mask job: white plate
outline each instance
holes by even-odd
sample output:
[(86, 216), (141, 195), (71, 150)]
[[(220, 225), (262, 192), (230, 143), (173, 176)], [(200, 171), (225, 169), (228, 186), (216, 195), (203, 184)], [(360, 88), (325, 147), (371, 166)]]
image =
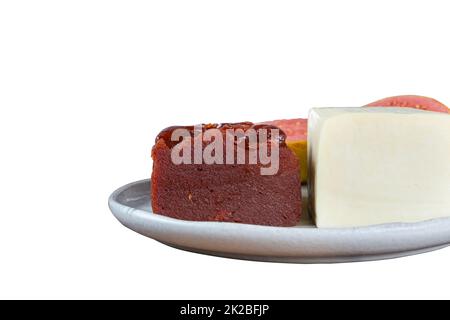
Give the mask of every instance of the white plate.
[(218, 222), (195, 222), (174, 219), (152, 213), (150, 202), (150, 183), (148, 179), (129, 184), (116, 190), (110, 197), (109, 206), (115, 217), (125, 226), (143, 235), (177, 248), (195, 252), (226, 257), (253, 260), (279, 262), (308, 263), (324, 263), (374, 260), (392, 258), (421, 253), (442, 248), (450, 244), (450, 218), (437, 219), (411, 224), (399, 223), (357, 228), (333, 229), (317, 229), (306, 216), (297, 227), (274, 227)]

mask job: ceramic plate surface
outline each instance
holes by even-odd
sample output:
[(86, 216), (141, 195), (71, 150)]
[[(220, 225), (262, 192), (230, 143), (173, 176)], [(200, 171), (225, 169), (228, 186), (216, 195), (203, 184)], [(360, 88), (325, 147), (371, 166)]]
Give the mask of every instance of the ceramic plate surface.
[(218, 222), (196, 222), (173, 219), (153, 213), (151, 209), (150, 180), (144, 180), (129, 184), (116, 190), (109, 198), (109, 206), (115, 217), (125, 226), (145, 236), (149, 237), (173, 247), (194, 252), (232, 258), (263, 261), (302, 263), (325, 263), (373, 260), (393, 258), (426, 252), (442, 248), (450, 244), (450, 218), (444, 218), (415, 223), (399, 223), (357, 228), (331, 229), (317, 229), (305, 214), (299, 225), (294, 227), (274, 227)]

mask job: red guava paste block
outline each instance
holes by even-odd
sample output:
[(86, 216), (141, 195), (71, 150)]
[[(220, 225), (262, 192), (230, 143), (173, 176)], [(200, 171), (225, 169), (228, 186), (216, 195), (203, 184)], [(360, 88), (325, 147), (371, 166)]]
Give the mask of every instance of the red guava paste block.
[[(285, 134), (280, 130), (279, 147), (279, 171), (274, 175), (261, 175), (260, 168), (268, 166), (260, 163), (254, 164), (222, 164), (174, 164), (171, 160), (171, 150), (180, 142), (171, 142), (171, 134), (177, 128), (184, 128), (193, 132), (193, 127), (172, 127), (164, 130), (159, 134), (152, 150), (153, 168), (151, 185), (152, 205), (153, 211), (158, 214), (178, 219), (197, 221), (213, 221), (232, 222), (272, 226), (295, 226), (299, 221), (302, 209), (301, 202), (301, 187), (298, 159), (285, 143)], [(257, 125), (248, 122), (235, 124), (204, 125), (202, 129), (217, 128), (224, 134), (225, 130), (240, 128), (244, 130), (251, 128), (258, 130), (262, 128), (275, 128), (267, 125)], [(194, 149), (194, 143), (190, 143), (192, 153)], [(204, 148), (208, 143), (202, 142)], [(267, 144), (273, 143), (270, 139)]]

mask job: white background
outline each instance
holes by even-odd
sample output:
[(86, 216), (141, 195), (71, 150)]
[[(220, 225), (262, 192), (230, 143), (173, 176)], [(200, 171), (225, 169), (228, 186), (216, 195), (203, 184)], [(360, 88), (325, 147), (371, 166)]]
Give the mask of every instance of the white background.
[(380, 298), (450, 298), (450, 249), (396, 260), (339, 265), (293, 265), (230, 260), (177, 251), (132, 232), (119, 224), (107, 208), (107, 198), (114, 189), (129, 182), (149, 177), (151, 170), (150, 149), (159, 130), (169, 125), (250, 120), (254, 121), (306, 116), (309, 108), (315, 106), (359, 106), (386, 96), (409, 93), (427, 95), (450, 105), (450, 25), (448, 1), (169, 1), (1, 1), (0, 6), (0, 121), (1, 147), (0, 186), (1, 190), (0, 231), (0, 298)]

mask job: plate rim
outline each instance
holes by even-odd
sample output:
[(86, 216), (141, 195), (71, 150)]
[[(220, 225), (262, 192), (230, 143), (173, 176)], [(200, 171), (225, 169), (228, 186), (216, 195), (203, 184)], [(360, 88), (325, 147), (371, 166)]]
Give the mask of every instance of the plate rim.
[[(370, 226), (345, 228), (320, 228), (308, 226), (280, 227), (242, 224), (226, 222), (207, 222), (179, 220), (150, 212), (123, 204), (119, 198), (124, 192), (133, 188), (141, 188), (145, 185), (150, 185), (150, 179), (144, 179), (129, 183), (115, 190), (108, 199), (109, 206), (114, 216), (126, 227), (145, 236), (149, 237), (166, 244), (186, 250), (224, 256), (234, 256), (249, 260), (277, 261), (282, 260), (304, 260), (308, 258), (319, 261), (332, 262), (375, 260), (387, 258), (412, 254), (435, 250), (448, 245), (450, 241), (450, 217), (433, 219), (412, 223), (393, 223)], [(238, 247), (236, 241), (231, 241), (226, 237), (227, 232), (240, 240), (245, 240), (243, 246)], [(296, 248), (296, 242), (299, 246), (306, 244), (313, 245), (308, 248)], [(438, 230), (438, 235), (443, 234), (447, 237), (441, 238), (432, 232)], [(287, 245), (287, 250), (283, 250), (283, 245)], [(375, 246), (370, 248), (370, 242)], [(211, 229), (219, 233), (212, 233)], [(246, 237), (247, 232), (252, 235)], [(213, 240), (209, 244), (206, 240)], [(268, 251), (264, 252), (263, 247)]]

